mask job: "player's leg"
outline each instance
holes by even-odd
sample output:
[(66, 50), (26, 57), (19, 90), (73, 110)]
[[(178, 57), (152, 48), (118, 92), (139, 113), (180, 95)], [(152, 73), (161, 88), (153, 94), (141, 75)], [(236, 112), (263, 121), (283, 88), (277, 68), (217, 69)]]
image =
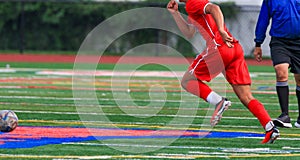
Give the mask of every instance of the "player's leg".
[(281, 114), (278, 118), (274, 120), (274, 123), (276, 126), (290, 128), (292, 127), (289, 115), (289, 95), (288, 76), (288, 72), (289, 64), (287, 63), (282, 63), (274, 66), (276, 74), (276, 89), (280, 107), (281, 109)]
[(199, 80), (190, 72), (186, 72), (183, 77), (181, 84), (184, 89), (189, 92), (201, 98), (206, 101), (210, 104), (216, 106), (215, 109), (215, 110), (210, 121), (211, 122), (211, 126), (214, 126), (220, 121), (225, 110), (229, 109), (228, 108), (231, 104), (231, 102), (225, 98), (221, 96), (215, 92), (206, 84), (200, 80)]
[(222, 99), (222, 96), (219, 95), (213, 91), (212, 90), (209, 86), (200, 80), (197, 79), (194, 75), (194, 74), (188, 71), (187, 71), (184, 75), (181, 82), (181, 86), (187, 91), (201, 98), (211, 104), (214, 105), (218, 104)]
[(247, 107), (254, 116), (257, 117), (263, 127), (265, 127), (266, 124), (272, 120), (262, 104), (256, 99), (252, 96), (250, 85), (232, 85), (232, 87), (234, 91), (243, 105)]
[(252, 96), (250, 85), (232, 85), (234, 91), (240, 100), (259, 121), (263, 128), (265, 129), (266, 133), (265, 139), (261, 142), (264, 143), (273, 143), (279, 136), (279, 131), (274, 125), (268, 113), (265, 109), (262, 103), (253, 97), (253, 94)]
[[(212, 91), (209, 86), (208, 86), (204, 83), (196, 78), (192, 72), (187, 71), (184, 75), (181, 82), (181, 86), (187, 91), (190, 93), (199, 97), (206, 101), (208, 96)], [(217, 97), (217, 99), (222, 99), (218, 97)]]
[(187, 91), (201, 98), (209, 103), (209, 104), (216, 105), (220, 102), (222, 101), (222, 96), (221, 96), (215, 92), (206, 84), (200, 80), (197, 79), (191, 72), (187, 71), (184, 75), (181, 82), (181, 86)]
[(211, 122), (211, 126), (215, 126), (221, 119), (224, 112), (232, 103), (226, 99), (215, 92), (206, 84), (205, 85), (204, 81), (209, 82), (223, 71), (225, 67), (224, 67), (222, 59), (217, 49), (210, 49), (210, 52), (208, 56), (208, 50), (204, 51), (200, 56), (199, 54), (189, 68), (189, 71), (184, 74), (181, 85), (189, 92), (201, 98), (206, 101), (210, 104), (215, 106), (215, 110), (210, 121)]
[(276, 74), (276, 89), (278, 97), (278, 99), (281, 111), (281, 115), (276, 119), (274, 121), (275, 126), (291, 128), (292, 126), (290, 122), (289, 111), (289, 96), (288, 75), (288, 68), (290, 67), (292, 54), (290, 50), (291, 49), (289, 46), (290, 42), (286, 39), (284, 39), (272, 37), (270, 44), (271, 54), (271, 56)]
[(251, 92), (251, 86), (250, 88), (251, 80), (250, 75), (244, 58), (243, 53), (242, 47), (238, 44), (235, 44), (235, 52), (236, 58), (232, 62), (227, 65), (226, 74), (226, 78), (228, 82), (232, 85), (234, 91), (240, 100), (250, 111), (259, 121), (260, 123), (266, 131), (266, 135), (264, 141), (263, 139), (262, 143), (273, 143), (279, 135), (279, 132), (274, 125), (268, 113), (265, 109), (263, 105), (256, 99), (253, 96)]

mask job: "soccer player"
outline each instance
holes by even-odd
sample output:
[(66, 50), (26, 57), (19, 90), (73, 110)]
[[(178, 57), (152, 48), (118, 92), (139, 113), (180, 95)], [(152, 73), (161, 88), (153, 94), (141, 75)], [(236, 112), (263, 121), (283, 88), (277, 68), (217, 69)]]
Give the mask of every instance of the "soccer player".
[(257, 61), (262, 61), (262, 53), (261, 44), (263, 43), (266, 36), (266, 31), (271, 19), (272, 23), (270, 32), (271, 40), (270, 44), (271, 56), (273, 64), (276, 74), (276, 89), (278, 97), (281, 110), (281, 114), (278, 118), (274, 120), (274, 125), (281, 127), (291, 128), (292, 126), (289, 115), (289, 91), (288, 80), (289, 68), (291, 69), (290, 71), (294, 74), (294, 78), (296, 82), (296, 93), (298, 101), (299, 113), (298, 119), (295, 123), (296, 127), (300, 128), (300, 0), (284, 0), (280, 1), (268, 0), (264, 0), (262, 4), (260, 13), (255, 32), (256, 38), (255, 37), (256, 46), (254, 51), (254, 55)]
[[(220, 120), (224, 111), (231, 105), (230, 101), (213, 91), (205, 82), (209, 82), (219, 74), (223, 73), (227, 80), (231, 85), (234, 91), (240, 100), (260, 122), (266, 132), (265, 138), (261, 143), (273, 143), (279, 136), (279, 130), (274, 125), (270, 117), (262, 104), (252, 96), (250, 85), (251, 81), (247, 66), (244, 59), (244, 54), (241, 46), (238, 41), (231, 36), (224, 23), (223, 13), (218, 5), (210, 3), (209, 0), (180, 0), (176, 3), (175, 0), (170, 0), (167, 6), (167, 8), (172, 15), (181, 32), (188, 38), (192, 38), (197, 31), (201, 34), (206, 41), (206, 49), (196, 57), (194, 61), (190, 66), (188, 70), (184, 75), (181, 83), (183, 88), (189, 92), (201, 98), (211, 104), (216, 106), (215, 110), (211, 119), (211, 125), (215, 126)], [(185, 3), (185, 8), (188, 15), (188, 20), (184, 19), (178, 11), (178, 3)]]

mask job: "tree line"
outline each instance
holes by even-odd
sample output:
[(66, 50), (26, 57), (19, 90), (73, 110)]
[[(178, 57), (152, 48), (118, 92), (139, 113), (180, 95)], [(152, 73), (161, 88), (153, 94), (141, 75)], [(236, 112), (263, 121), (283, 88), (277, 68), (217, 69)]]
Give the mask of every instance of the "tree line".
[[(100, 23), (110, 17), (123, 11), (124, 11), (136, 8), (152, 6), (153, 7), (166, 7), (168, 0), (162, 0), (156, 1), (150, 0), (145, 2), (133, 3), (123, 3), (125, 2), (116, 3), (76, 2), (13, 2), (9, 1), (5, 2), (0, 2), (0, 50), (19, 50), (22, 46), (24, 50), (51, 51), (76, 51), (79, 49), (80, 45), (89, 32)], [(130, 34), (123, 36), (118, 39), (118, 45), (112, 44), (107, 50), (107, 54), (122, 54), (132, 47), (145, 43), (165, 43), (168, 39), (168, 33), (154, 29), (138, 30)], [(226, 17), (232, 17), (233, 13), (237, 12), (237, 7), (233, 4), (227, 4), (221, 5)], [(177, 46), (179, 50), (183, 50), (187, 54), (192, 52), (192, 49), (188, 42), (179, 38)], [(181, 12), (184, 12), (184, 8), (181, 6)], [(134, 42), (130, 40), (134, 38)], [(131, 42), (129, 45), (127, 41)]]

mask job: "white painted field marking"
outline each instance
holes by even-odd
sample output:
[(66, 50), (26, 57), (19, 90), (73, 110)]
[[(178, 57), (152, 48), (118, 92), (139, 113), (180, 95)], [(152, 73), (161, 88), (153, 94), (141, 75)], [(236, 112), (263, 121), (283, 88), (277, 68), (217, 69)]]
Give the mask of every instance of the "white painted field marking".
[[(61, 144), (75, 145), (79, 145), (94, 146), (105, 146), (109, 145), (113, 146), (128, 147), (132, 146), (133, 147), (137, 147), (154, 148), (161, 148), (161, 146), (159, 145), (144, 145), (128, 144), (122, 144), (118, 143), (112, 144), (114, 143), (105, 144), (105, 142), (97, 143), (81, 142), (65, 142)], [(195, 146), (166, 146), (163, 148), (176, 149), (219, 149), (216, 147), (211, 147)]]
[[(204, 155), (208, 155), (213, 156), (211, 155), (218, 156), (220, 155), (229, 156), (233, 155), (238, 156), (254, 156), (252, 155), (258, 156), (261, 154), (265, 154), (269, 153), (281, 155), (279, 154), (290, 154), (295, 151), (291, 149), (287, 150), (282, 150), (266, 148), (232, 148), (216, 147), (196, 146), (189, 146), (185, 145), (187, 146), (165, 146), (162, 148), (169, 149), (187, 149), (189, 154), (179, 154), (159, 153), (155, 155), (162, 156), (169, 156), (167, 157), (174, 156), (182, 156), (193, 155), (197, 156)], [(153, 145), (137, 145), (130, 143), (131, 144), (117, 143), (108, 143), (106, 144), (104, 140), (103, 142), (99, 143), (79, 142), (67, 142), (62, 144), (69, 145), (92, 146), (107, 146), (122, 147), (153, 148), (160, 148), (163, 146)], [(209, 150), (207, 151), (200, 151), (202, 150)], [(190, 151), (192, 150), (198, 150), (196, 151)]]
[[(280, 137), (276, 140), (280, 140), (293, 141), (299, 141), (300, 139), (300, 138), (288, 138)], [(265, 137), (240, 137), (238, 138), (252, 139), (262, 139)], [(289, 134), (283, 134), (286, 135), (291, 135)], [(298, 135), (299, 137), (300, 135), (300, 134)]]
[[(76, 112), (63, 112), (45, 111), (33, 111), (17, 110), (13, 110), (17, 113), (22, 113), (39, 114), (50, 114), (67, 115), (77, 115), (80, 113)], [(192, 115), (194, 116), (188, 115), (179, 115), (161, 114), (157, 114), (159, 115), (155, 115), (155, 117), (177, 117), (188, 118), (192, 117), (197, 118), (209, 118), (209, 116), (204, 116)], [(94, 113), (86, 112), (87, 113), (80, 112), (81, 115), (89, 115), (114, 116), (128, 116), (128, 114), (116, 113), (98, 113), (92, 112)], [(252, 120), (256, 120), (256, 118), (252, 117), (224, 117), (222, 118), (227, 119)], [(152, 116), (152, 113), (151, 115), (145, 114), (130, 114), (130, 116)]]
[[(59, 70), (47, 69), (40, 71), (42, 70), (36, 71), (37, 76), (38, 75), (50, 75), (69, 76), (75, 76), (73, 75), (82, 76), (90, 75), (97, 76), (114, 76), (119, 77), (126, 76), (145, 77), (182, 77), (185, 72), (186, 71), (138, 71), (140, 70), (134, 71), (122, 71), (102, 70), (97, 70), (93, 71), (89, 70), (77, 71), (76, 72), (72, 70)], [(250, 77), (254, 77), (252, 78), (266, 76), (272, 77), (276, 74), (272, 72), (252, 72), (251, 74), (250, 72)], [(225, 77), (221, 74), (220, 74), (216, 77), (219, 78), (223, 78)]]
[[(52, 97), (34, 96), (0, 96), (0, 98), (13, 99), (17, 99), (15, 98), (22, 99), (39, 99), (48, 100), (46, 99), (53, 100), (93, 100), (93, 98), (76, 98), (70, 97), (64, 98), (66, 97)], [(98, 97), (98, 100), (105, 101), (132, 101), (149, 102), (150, 100), (150, 99), (133, 99), (135, 98), (130, 99), (126, 99), (110, 98), (104, 98)], [(180, 100), (159, 100), (151, 99), (152, 100), (150, 101), (157, 102), (173, 102), (188, 103), (190, 103), (195, 101), (191, 101), (183, 100), (185, 101), (178, 99)], [(272, 103), (262, 103), (265, 105), (278, 105), (278, 103), (274, 103), (276, 102)], [(240, 102), (232, 102), (232, 104), (242, 105), (241, 104)], [(297, 106), (299, 105), (295, 103), (291, 103), (290, 106)], [(198, 103), (202, 103), (208, 105), (207, 103), (199, 101), (201, 102)], [(186, 95), (189, 96), (193, 96), (191, 95)], [(296, 111), (298, 110), (293, 110)], [(202, 107), (201, 109), (203, 109)]]
[[(0, 158), (36, 158), (34, 159), (40, 158), (63, 159), (122, 159), (147, 159), (151, 158), (156, 159), (185, 159), (208, 158), (238, 158), (272, 157), (282, 157), (280, 156), (296, 157), (300, 156), (300, 154), (292, 154), (293, 150), (287, 150), (289, 151), (281, 150), (276, 150), (268, 148), (224, 148), (216, 147), (194, 146), (166, 146), (163, 148), (174, 149), (188, 149), (197, 150), (201, 149), (210, 151), (189, 151), (188, 154), (182, 154), (158, 153), (154, 155), (105, 155), (83, 156), (77, 156), (69, 155), (65, 156), (47, 155), (42, 155), (10, 154), (0, 154)], [(136, 147), (161, 148), (161, 146), (150, 145), (118, 144), (108, 144), (109, 145), (117, 146), (122, 147), (132, 147), (132, 146)], [(84, 143), (80, 142), (76, 143), (71, 142), (69, 143), (64, 143), (62, 144), (69, 145), (104, 146), (106, 146), (106, 144), (96, 143)], [(211, 151), (216, 150), (215, 153)], [(290, 149), (292, 148), (287, 148)]]
[(56, 160), (61, 159), (110, 159), (114, 157), (109, 155), (97, 156), (71, 156), (73, 155), (63, 156), (47, 155), (34, 155), (18, 154), (0, 154), (0, 158), (14, 158), (12, 159), (19, 158), (25, 158), (40, 159), (44, 158), (51, 159), (58, 159)]
[(0, 69), (0, 73), (15, 73), (16, 71), (16, 69), (10, 69), (4, 68), (6, 69)]
[(223, 155), (198, 155), (178, 154), (169, 154), (165, 153), (167, 154), (157, 155), (106, 155), (86, 156), (74, 156), (70, 155), (66, 156), (61, 156), (43, 155), (39, 155), (11, 154), (0, 154), (1, 159), (2, 158), (28, 158), (37, 159), (46, 158), (55, 160), (70, 159), (189, 159), (214, 158), (221, 158), (225, 159), (236, 158), (260, 158), (265, 157), (263, 158), (280, 157), (299, 157), (300, 155), (300, 154), (248, 154), (234, 154), (222, 156)]
[(20, 99), (42, 99), (46, 100), (44, 99), (48, 100), (46, 99), (53, 100), (92, 100), (92, 98), (77, 98), (69, 97), (71, 98), (57, 97), (51, 97), (35, 96), (0, 96), (0, 98), (11, 99), (17, 99), (15, 98)]
[(104, 76), (123, 77), (129, 77), (127, 76), (136, 77), (171, 77), (169, 78), (176, 77), (182, 77), (185, 72), (183, 71), (172, 71), (174, 72), (168, 71), (115, 71), (107, 70), (87, 71), (78, 71), (76, 72), (71, 70), (59, 71), (53, 71), (47, 70), (49, 71), (39, 71), (35, 73), (38, 75), (51, 75), (70, 76), (85, 76), (89, 75), (96, 76)]

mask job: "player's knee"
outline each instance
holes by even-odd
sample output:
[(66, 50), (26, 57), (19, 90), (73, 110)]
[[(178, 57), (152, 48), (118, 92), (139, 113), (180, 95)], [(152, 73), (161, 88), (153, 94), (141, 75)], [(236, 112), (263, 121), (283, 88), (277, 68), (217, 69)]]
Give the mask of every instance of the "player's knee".
[(280, 72), (282, 71), (277, 71), (276, 76), (276, 80), (282, 82), (288, 81), (288, 73), (284, 72), (285, 71)]
[(288, 81), (288, 71), (287, 70), (275, 68), (276, 72), (276, 77), (277, 81), (284, 82), (284, 81)]
[(187, 86), (188, 80), (183, 80), (185, 79), (181, 80), (181, 87), (186, 90), (187, 90)]
[(281, 82), (285, 82), (288, 81), (288, 76), (282, 75), (277, 75), (276, 77), (277, 81)]
[(190, 75), (186, 73), (185, 73), (181, 81), (181, 85), (183, 89), (184, 88), (186, 91), (187, 89), (187, 87), (190, 80), (192, 79)]

